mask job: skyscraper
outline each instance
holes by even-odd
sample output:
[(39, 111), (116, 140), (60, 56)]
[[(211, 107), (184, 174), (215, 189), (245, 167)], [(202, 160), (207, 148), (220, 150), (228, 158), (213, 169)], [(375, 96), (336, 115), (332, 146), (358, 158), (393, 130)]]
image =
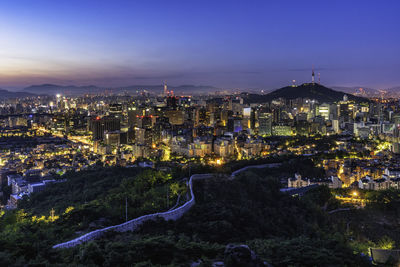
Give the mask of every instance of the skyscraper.
[(163, 91), (165, 97), (166, 96), (168, 95), (168, 90), (166, 81), (164, 81), (164, 86), (163, 84), (164, 93)]
[(270, 113), (260, 113), (258, 118), (259, 126), (259, 127), (258, 131), (259, 135), (271, 135), (272, 125), (272, 117)]
[(90, 120), (89, 128), (92, 132), (93, 141), (94, 140), (103, 140), (104, 136), (104, 132), (109, 131), (115, 131), (120, 130), (120, 119), (113, 117), (109, 116), (111, 117), (102, 117), (104, 118), (97, 117), (93, 119)]

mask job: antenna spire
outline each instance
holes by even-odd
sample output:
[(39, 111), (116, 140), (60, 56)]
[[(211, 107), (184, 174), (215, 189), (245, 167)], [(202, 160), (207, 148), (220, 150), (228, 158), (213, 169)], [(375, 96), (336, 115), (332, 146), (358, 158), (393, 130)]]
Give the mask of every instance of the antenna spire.
[(312, 65), (312, 84), (316, 83), (315, 82), (315, 78), (314, 69), (314, 65)]

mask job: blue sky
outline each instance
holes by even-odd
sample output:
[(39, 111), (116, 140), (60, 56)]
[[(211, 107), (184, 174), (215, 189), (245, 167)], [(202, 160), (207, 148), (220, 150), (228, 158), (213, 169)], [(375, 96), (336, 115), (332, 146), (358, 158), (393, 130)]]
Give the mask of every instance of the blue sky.
[(287, 0), (243, 1), (206, 0), (158, 1), (149, 0), (131, 1), (94, 1), (2, 0), (0, 4), (0, 88), (15, 88), (41, 83), (75, 84), (80, 85), (120, 86), (138, 84), (161, 84), (163, 80), (175, 85), (183, 84), (212, 85), (225, 88), (259, 88), (270, 89), (287, 85), (295, 78), (299, 83), (309, 81), (312, 63), (321, 74), (322, 84), (341, 86), (365, 86), (384, 88), (400, 85), (400, 1), (291, 1)]

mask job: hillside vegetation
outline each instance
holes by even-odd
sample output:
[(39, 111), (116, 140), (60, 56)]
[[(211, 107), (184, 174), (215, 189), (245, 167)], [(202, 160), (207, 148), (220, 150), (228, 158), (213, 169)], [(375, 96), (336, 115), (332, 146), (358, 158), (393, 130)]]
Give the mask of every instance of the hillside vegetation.
[[(161, 220), (145, 222), (138, 231), (121, 233), (108, 232), (101, 238), (70, 249), (51, 249), (53, 245), (73, 238), (89, 231), (125, 221), (125, 198), (128, 203), (128, 219), (142, 215), (171, 208), (177, 200), (177, 196), (181, 194), (181, 204), (187, 200), (185, 180), (177, 180), (170, 174), (148, 169), (122, 168), (107, 168), (67, 174), (65, 182), (54, 185), (22, 202), (20, 209), (2, 214), (0, 220), (0, 266), (47, 265), (68, 266), (72, 265), (99, 266), (187, 266), (193, 262), (202, 262), (202, 266), (209, 266), (213, 261), (223, 260), (225, 247), (228, 243), (247, 244), (262, 259), (275, 266), (370, 266), (367, 256), (362, 256), (370, 245), (381, 247), (393, 244), (391, 240), (378, 234), (390, 235), (393, 230), (397, 234), (395, 227), (378, 230), (379, 224), (367, 220), (367, 215), (375, 221), (384, 217), (393, 227), (397, 216), (390, 205), (397, 205), (399, 193), (388, 193), (370, 194), (378, 200), (363, 210), (357, 210), (331, 215), (326, 211), (338, 208), (339, 204), (329, 189), (323, 186), (310, 190), (303, 198), (294, 197), (280, 192), (280, 178), (290, 175), (298, 163), (304, 173), (319, 173), (319, 168), (313, 169), (311, 161), (292, 162), (293, 169), (288, 168), (287, 163), (276, 169), (254, 169), (238, 175), (235, 179), (228, 179), (222, 175), (212, 179), (194, 181), (195, 206), (179, 220), (166, 222)], [(367, 228), (357, 230), (357, 219)], [(389, 198), (391, 204), (384, 202)]]
[[(34, 261), (45, 262), (52, 261), (51, 256), (57, 252), (51, 249), (53, 245), (76, 237), (93, 230), (125, 222), (126, 213), (129, 220), (142, 215), (160, 211), (165, 211), (175, 205), (179, 194), (183, 203), (186, 199), (186, 183), (174, 181), (171, 175), (161, 172), (148, 169), (124, 168), (102, 168), (100, 169), (67, 174), (63, 177), (67, 181), (54, 184), (42, 191), (22, 200), (17, 210), (2, 212), (0, 220), (0, 259), (7, 260), (11, 263), (16, 262), (26, 263)], [(124, 211), (127, 203), (127, 213)]]

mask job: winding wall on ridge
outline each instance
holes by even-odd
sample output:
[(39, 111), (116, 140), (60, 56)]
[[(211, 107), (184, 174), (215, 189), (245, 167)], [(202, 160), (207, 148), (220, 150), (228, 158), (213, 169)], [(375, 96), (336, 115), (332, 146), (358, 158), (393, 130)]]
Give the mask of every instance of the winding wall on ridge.
[[(55, 245), (53, 248), (67, 248), (74, 247), (85, 242), (92, 240), (99, 237), (108, 231), (115, 231), (119, 232), (134, 231), (142, 224), (146, 221), (150, 220), (154, 220), (160, 217), (167, 221), (170, 220), (176, 220), (180, 218), (185, 213), (195, 204), (195, 197), (193, 191), (193, 180), (207, 179), (214, 177), (214, 174), (195, 174), (190, 177), (188, 184), (191, 196), (191, 199), (181, 206), (169, 211), (144, 215), (121, 224), (100, 229), (93, 231), (69, 241)], [(249, 166), (243, 168), (236, 171), (232, 173), (231, 178), (233, 178), (238, 174), (251, 168), (260, 168), (277, 167), (280, 165), (275, 163), (276, 164), (268, 164)]]

